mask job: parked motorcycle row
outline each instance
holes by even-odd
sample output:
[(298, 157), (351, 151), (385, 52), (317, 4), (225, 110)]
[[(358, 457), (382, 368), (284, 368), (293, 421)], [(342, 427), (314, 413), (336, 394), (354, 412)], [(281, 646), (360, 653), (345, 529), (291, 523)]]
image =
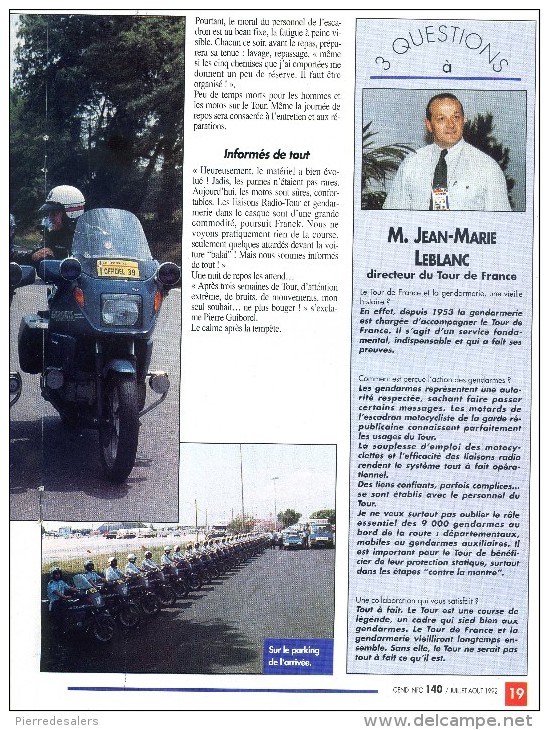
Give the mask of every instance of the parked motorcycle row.
[[(230, 573), (264, 550), (270, 543), (269, 536), (253, 534), (206, 541), (180, 553), (167, 547), (163, 553), (169, 556), (156, 565), (151, 559), (150, 550), (144, 553), (143, 567), (127, 569), (131, 562), (138, 567), (137, 556), (130, 554), (126, 571), (119, 570), (115, 558), (110, 559), (104, 577), (89, 568), (90, 560), (84, 564), (86, 572), (72, 576), (73, 586), (69, 586), (70, 594), (64, 601), (62, 614), (51, 612), (52, 624), (64, 636), (86, 635), (101, 644), (109, 643), (118, 632), (136, 629), (145, 621), (159, 614), (162, 609), (176, 605), (177, 600), (187, 597), (191, 591), (197, 591), (214, 580)], [(59, 567), (51, 570), (52, 580), (57, 578), (53, 573), (60, 573)]]
[[(39, 277), (48, 285), (47, 309), (24, 316), (19, 330), (18, 351), (20, 370), (25, 373), (40, 375), (40, 393), (58, 412), (63, 422), (69, 426), (98, 430), (101, 462), (107, 480), (117, 483), (124, 482), (133, 469), (138, 445), (140, 418), (165, 400), (170, 384), (168, 374), (163, 371), (150, 371), (153, 343), (152, 337), (163, 299), (180, 280), (180, 266), (154, 260), (139, 220), (130, 211), (102, 208), (85, 212), (78, 218), (70, 256), (62, 260), (44, 259), (37, 264)], [(34, 282), (34, 267), (11, 264), (10, 269), (10, 294), (15, 288)], [(16, 401), (21, 391), (21, 378), (17, 372), (10, 375), (10, 406)], [(147, 405), (147, 382), (156, 399)]]

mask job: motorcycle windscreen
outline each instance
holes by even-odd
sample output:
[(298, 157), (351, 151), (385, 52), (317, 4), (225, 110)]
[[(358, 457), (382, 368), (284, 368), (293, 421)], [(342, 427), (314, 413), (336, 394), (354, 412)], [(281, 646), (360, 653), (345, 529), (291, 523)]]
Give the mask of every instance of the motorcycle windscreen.
[(141, 224), (135, 215), (128, 211), (108, 208), (100, 208), (85, 212), (78, 220), (72, 243), (72, 256), (78, 258), (81, 263), (83, 271), (90, 276), (101, 278), (134, 279), (148, 279), (156, 272), (156, 266)]

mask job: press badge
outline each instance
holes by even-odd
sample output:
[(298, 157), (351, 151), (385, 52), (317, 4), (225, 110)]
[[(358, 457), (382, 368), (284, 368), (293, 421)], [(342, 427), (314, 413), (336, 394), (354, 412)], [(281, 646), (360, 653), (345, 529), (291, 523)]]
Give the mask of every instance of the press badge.
[(448, 191), (446, 187), (441, 187), (437, 188), (432, 188), (432, 210), (449, 210)]

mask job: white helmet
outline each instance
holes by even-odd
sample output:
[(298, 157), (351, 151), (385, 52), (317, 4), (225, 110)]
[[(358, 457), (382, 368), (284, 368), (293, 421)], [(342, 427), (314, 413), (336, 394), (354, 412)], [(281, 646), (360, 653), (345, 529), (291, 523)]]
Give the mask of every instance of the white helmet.
[(164, 548), (164, 552), (171, 552), (171, 547), (169, 546), (165, 546)]
[(131, 562), (135, 562), (136, 560), (136, 555), (132, 553), (128, 555), (128, 560)]
[(61, 185), (53, 188), (47, 195), (46, 201), (39, 211), (47, 213), (56, 210), (63, 209), (68, 218), (74, 220), (81, 216), (84, 211), (85, 199), (81, 191), (72, 186), (66, 185)]

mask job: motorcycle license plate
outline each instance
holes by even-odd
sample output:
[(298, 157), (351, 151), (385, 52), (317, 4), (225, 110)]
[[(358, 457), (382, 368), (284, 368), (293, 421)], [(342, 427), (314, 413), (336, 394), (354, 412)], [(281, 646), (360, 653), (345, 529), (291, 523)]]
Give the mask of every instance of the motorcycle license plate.
[(139, 278), (140, 275), (138, 262), (126, 260), (103, 260), (99, 259), (97, 262), (97, 276), (102, 277), (127, 278)]

